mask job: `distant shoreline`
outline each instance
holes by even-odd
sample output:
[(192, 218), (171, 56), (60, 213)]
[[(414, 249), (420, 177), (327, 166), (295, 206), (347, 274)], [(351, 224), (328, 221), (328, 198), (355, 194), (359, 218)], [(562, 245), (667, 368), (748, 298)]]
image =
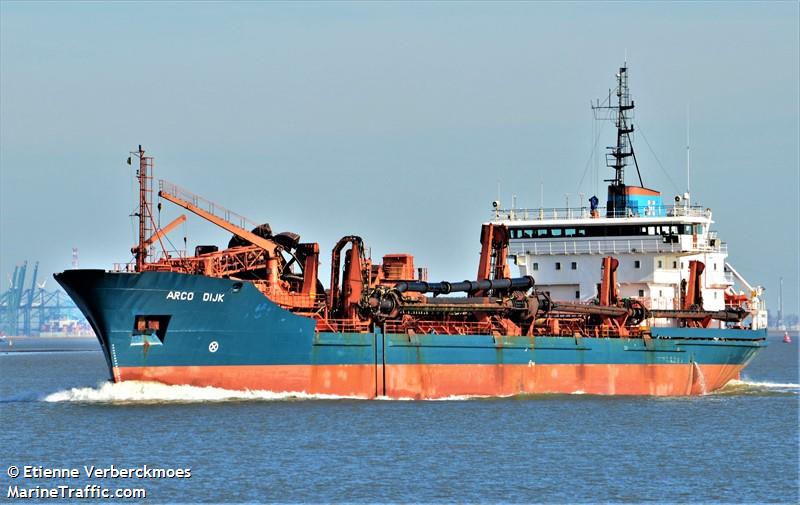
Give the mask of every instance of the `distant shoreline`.
[(18, 336), (4, 337), (0, 340), (0, 354), (4, 355), (43, 352), (99, 351), (101, 350), (98, 340), (92, 336), (82, 335), (60, 335), (56, 337), (47, 336), (41, 337)]
[(56, 333), (54, 334), (47, 334), (36, 336), (14, 335), (5, 335), (0, 337), (0, 339), (6, 339), (21, 340), (34, 339), (32, 340), (41, 339), (61, 339), (65, 338), (74, 339), (94, 339), (97, 337), (93, 334), (68, 334)]

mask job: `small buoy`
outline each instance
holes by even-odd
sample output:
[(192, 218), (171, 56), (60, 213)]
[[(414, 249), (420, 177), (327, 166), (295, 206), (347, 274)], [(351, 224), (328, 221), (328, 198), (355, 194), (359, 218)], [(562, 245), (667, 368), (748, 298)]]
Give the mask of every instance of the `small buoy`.
[(788, 331), (784, 333), (783, 342), (786, 343), (791, 343), (792, 341)]

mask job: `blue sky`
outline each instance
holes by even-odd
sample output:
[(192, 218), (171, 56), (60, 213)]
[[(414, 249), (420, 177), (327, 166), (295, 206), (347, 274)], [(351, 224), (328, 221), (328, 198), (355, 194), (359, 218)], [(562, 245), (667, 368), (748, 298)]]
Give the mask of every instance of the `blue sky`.
[[(692, 194), (713, 210), (720, 235), (730, 245), (730, 260), (751, 282), (766, 285), (771, 308), (776, 309), (778, 277), (783, 276), (787, 311), (800, 312), (798, 305), (798, 136), (798, 27), (800, 20), (797, 2), (625, 3), (373, 3), (0, 2), (0, 275), (4, 290), (15, 263), (39, 260), (46, 274), (70, 267), (72, 247), (79, 247), (81, 267), (103, 267), (126, 259), (136, 236), (129, 217), (136, 203), (131, 169), (123, 161), (139, 142), (156, 157), (156, 174), (248, 216), (320, 243), (324, 257), (342, 234), (361, 234), (377, 258), (388, 252), (412, 252), (436, 279), (473, 277), (477, 262), (479, 229), (500, 186), (504, 202), (516, 194), (520, 206), (540, 206), (539, 183), (544, 181), (544, 206), (563, 206), (566, 192), (574, 204), (579, 193), (604, 195), (600, 182), (612, 172), (603, 167), (583, 177), (592, 148), (591, 100), (604, 97), (627, 53), (637, 121), (659, 161), (638, 134), (635, 143), (645, 183), (670, 196), (685, 190), (686, 108), (691, 110)], [(227, 242), (227, 235), (193, 218), (175, 237), (179, 244), (186, 232), (190, 244)], [(600, 148), (613, 142), (611, 127), (605, 126)], [(178, 214), (166, 206), (164, 220)]]

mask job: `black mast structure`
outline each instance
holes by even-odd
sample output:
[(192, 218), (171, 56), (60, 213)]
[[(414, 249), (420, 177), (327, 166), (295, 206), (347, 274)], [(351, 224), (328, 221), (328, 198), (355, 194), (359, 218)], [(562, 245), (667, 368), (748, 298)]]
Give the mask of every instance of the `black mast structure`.
[[(608, 189), (607, 217), (615, 217), (624, 215), (626, 208), (626, 197), (624, 177), (624, 170), (628, 163), (628, 158), (632, 158), (638, 175), (640, 187), (644, 187), (630, 134), (634, 132), (633, 119), (634, 102), (631, 98), (628, 86), (628, 72), (627, 63), (624, 63), (617, 74), (617, 86), (614, 92), (617, 98), (616, 104), (612, 104), (612, 90), (609, 91), (609, 96), (604, 105), (597, 104), (592, 106), (596, 119), (613, 121), (617, 129), (617, 139), (616, 146), (607, 146), (606, 165), (614, 170), (614, 178), (605, 180), (610, 183)], [(598, 112), (604, 111), (605, 115)]]

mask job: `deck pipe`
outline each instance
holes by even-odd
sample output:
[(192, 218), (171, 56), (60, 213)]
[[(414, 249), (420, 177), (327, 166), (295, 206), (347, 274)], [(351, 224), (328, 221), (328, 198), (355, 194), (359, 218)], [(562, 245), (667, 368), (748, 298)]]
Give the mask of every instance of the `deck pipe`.
[(395, 285), (395, 289), (400, 293), (407, 292), (430, 293), (435, 295), (442, 294), (448, 294), (454, 292), (465, 292), (469, 293), (478, 291), (495, 290), (520, 290), (524, 291), (532, 288), (535, 284), (533, 276), (523, 276), (525, 277), (479, 280), (474, 281), (450, 282), (443, 281), (433, 283), (421, 281), (413, 281), (415, 282), (403, 281), (399, 282)]
[(619, 317), (630, 313), (628, 308), (617, 306), (609, 306), (586, 304), (582, 304), (569, 302), (553, 301), (550, 306), (549, 312), (590, 315), (595, 315), (613, 317)]
[(648, 312), (649, 317), (662, 318), (697, 319), (703, 319), (707, 317), (724, 322), (740, 322), (750, 314), (743, 309), (737, 308), (730, 308), (728, 309), (715, 311), (693, 310), (667, 310), (655, 309)]

